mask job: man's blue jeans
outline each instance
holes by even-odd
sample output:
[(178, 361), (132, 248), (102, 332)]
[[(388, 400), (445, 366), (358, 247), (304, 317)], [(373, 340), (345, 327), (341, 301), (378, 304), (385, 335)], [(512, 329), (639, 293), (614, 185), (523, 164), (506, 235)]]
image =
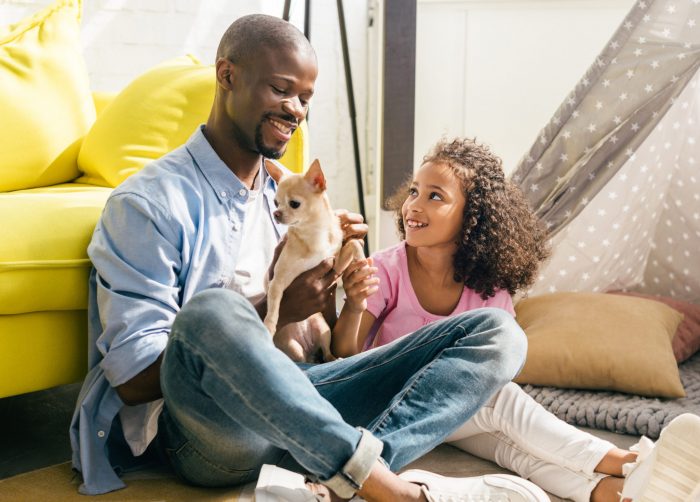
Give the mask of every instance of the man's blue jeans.
[(499, 389), (518, 374), (526, 354), (526, 338), (514, 319), (504, 310), (488, 308), (475, 310), (427, 326), (388, 345), (341, 360), (318, 365), (296, 364), (278, 350), (251, 304), (241, 296), (227, 289), (210, 289), (193, 297), (175, 318), (160, 374), (165, 404), (160, 420), (159, 439), (178, 475), (193, 483), (208, 486), (234, 485), (255, 479), (263, 462), (286, 466), (292, 459), (312, 477), (319, 479), (340, 495), (351, 493), (361, 485), (379, 456), (394, 472), (432, 449), (466, 421)]

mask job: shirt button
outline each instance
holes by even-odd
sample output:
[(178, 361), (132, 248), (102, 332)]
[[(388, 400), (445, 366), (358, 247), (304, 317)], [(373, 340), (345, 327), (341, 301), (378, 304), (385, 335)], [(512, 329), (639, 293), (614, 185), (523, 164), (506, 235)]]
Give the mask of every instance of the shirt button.
[(220, 193), (221, 197), (225, 198), (226, 196), (227, 198), (227, 192), (225, 191), (221, 191)]
[(244, 189), (240, 189), (239, 192), (238, 192), (241, 197), (245, 196), (247, 193), (248, 192)]
[(103, 438), (105, 436), (105, 432), (102, 430), (101, 430), (97, 432), (97, 434), (99, 438)]

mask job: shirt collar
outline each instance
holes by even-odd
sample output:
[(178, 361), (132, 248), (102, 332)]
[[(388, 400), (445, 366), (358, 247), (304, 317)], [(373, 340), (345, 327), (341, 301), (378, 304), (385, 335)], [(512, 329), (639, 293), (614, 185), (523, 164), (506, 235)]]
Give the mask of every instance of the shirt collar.
[(248, 189), (220, 158), (209, 143), (203, 132), (205, 126), (202, 124), (195, 131), (186, 143), (186, 147), (198, 167), (207, 181), (213, 189), (218, 199), (223, 203), (225, 200), (230, 198), (241, 189), (248, 191)]

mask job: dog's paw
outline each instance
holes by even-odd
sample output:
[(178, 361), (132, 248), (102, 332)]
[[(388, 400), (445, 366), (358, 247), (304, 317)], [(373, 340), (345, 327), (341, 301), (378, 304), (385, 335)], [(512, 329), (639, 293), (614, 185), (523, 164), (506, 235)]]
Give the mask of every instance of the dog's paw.
[(323, 357), (323, 362), (328, 362), (339, 361), (343, 359), (342, 357), (337, 357), (331, 354), (329, 354)]
[(264, 324), (270, 335), (274, 336), (276, 329), (276, 324), (269, 321), (265, 321)]

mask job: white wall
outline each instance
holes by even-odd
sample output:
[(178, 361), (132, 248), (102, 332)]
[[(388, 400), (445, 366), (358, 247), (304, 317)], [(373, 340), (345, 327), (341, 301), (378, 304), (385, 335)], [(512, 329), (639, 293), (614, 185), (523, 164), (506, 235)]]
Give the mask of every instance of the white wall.
[[(475, 136), (491, 145), (510, 171), (607, 41), (634, 0), (418, 0), (418, 17), (415, 157), (419, 159), (442, 134)], [(190, 52), (206, 62), (212, 62), (219, 38), (227, 26), (239, 16), (257, 11), (281, 16), (284, 0), (84, 0), (83, 43), (93, 89), (119, 90), (138, 74), (166, 59)], [(334, 206), (357, 209), (352, 143), (335, 3), (331, 0), (313, 0), (311, 39), (319, 57), (320, 72), (310, 118), (312, 156), (320, 158), (329, 175), (329, 190)], [(375, 194), (378, 184), (381, 147), (377, 142), (381, 81), (381, 0), (344, 0), (354, 83), (362, 161), (365, 172), (368, 214), (373, 230), (370, 242), (372, 250), (396, 241), (392, 221), (379, 211)], [(14, 22), (48, 4), (51, 0), (1, 0), (0, 5), (0, 24)], [(291, 21), (303, 29), (303, 0), (292, 1)], [(368, 9), (374, 25), (368, 29)]]
[[(418, 0), (416, 67), (416, 123), (414, 149), (414, 168), (440, 136), (471, 136), (488, 145), (502, 159), (506, 173), (511, 173), (544, 126), (602, 49), (633, 4), (635, 0)], [(397, 241), (390, 214), (380, 210), (375, 239), (380, 249)]]
[[(564, 99), (595, 59), (633, 4), (635, 0), (417, 0), (416, 115), (414, 150), (414, 168), (440, 136), (470, 136), (490, 145), (495, 153), (502, 157), (506, 173), (511, 172)], [(391, 215), (376, 206), (377, 215), (374, 238), (379, 248), (393, 244), (397, 239)], [(370, 87), (370, 102), (373, 102), (376, 87)], [(374, 159), (380, 158), (381, 152), (379, 147), (372, 155)], [(380, 177), (374, 173), (375, 184)]]
[(506, 171), (510, 172), (532, 144), (541, 128), (545, 125), (603, 48), (633, 4), (633, 0), (459, 0), (448, 1), (418, 0), (417, 81), (415, 156), (418, 161), (442, 134), (475, 136), (492, 147), (493, 151), (502, 157)]
[[(212, 63), (220, 37), (232, 21), (243, 15), (257, 12), (282, 16), (284, 0), (83, 0), (82, 43), (93, 89), (99, 90), (118, 91), (144, 71), (164, 60), (190, 53), (206, 63)], [(319, 60), (319, 75), (309, 123), (312, 136), (311, 156), (320, 158), (328, 173), (330, 198), (335, 206), (357, 209), (353, 154), (341, 49), (335, 2), (324, 0), (311, 1), (311, 39)], [(361, 150), (364, 152), (367, 91), (366, 53), (367, 49), (367, 0), (345, 0), (345, 14), (355, 91)], [(40, 10), (52, 0), (2, 0), (0, 4), (0, 25), (13, 23)], [(303, 31), (303, 0), (293, 0), (290, 20)]]

